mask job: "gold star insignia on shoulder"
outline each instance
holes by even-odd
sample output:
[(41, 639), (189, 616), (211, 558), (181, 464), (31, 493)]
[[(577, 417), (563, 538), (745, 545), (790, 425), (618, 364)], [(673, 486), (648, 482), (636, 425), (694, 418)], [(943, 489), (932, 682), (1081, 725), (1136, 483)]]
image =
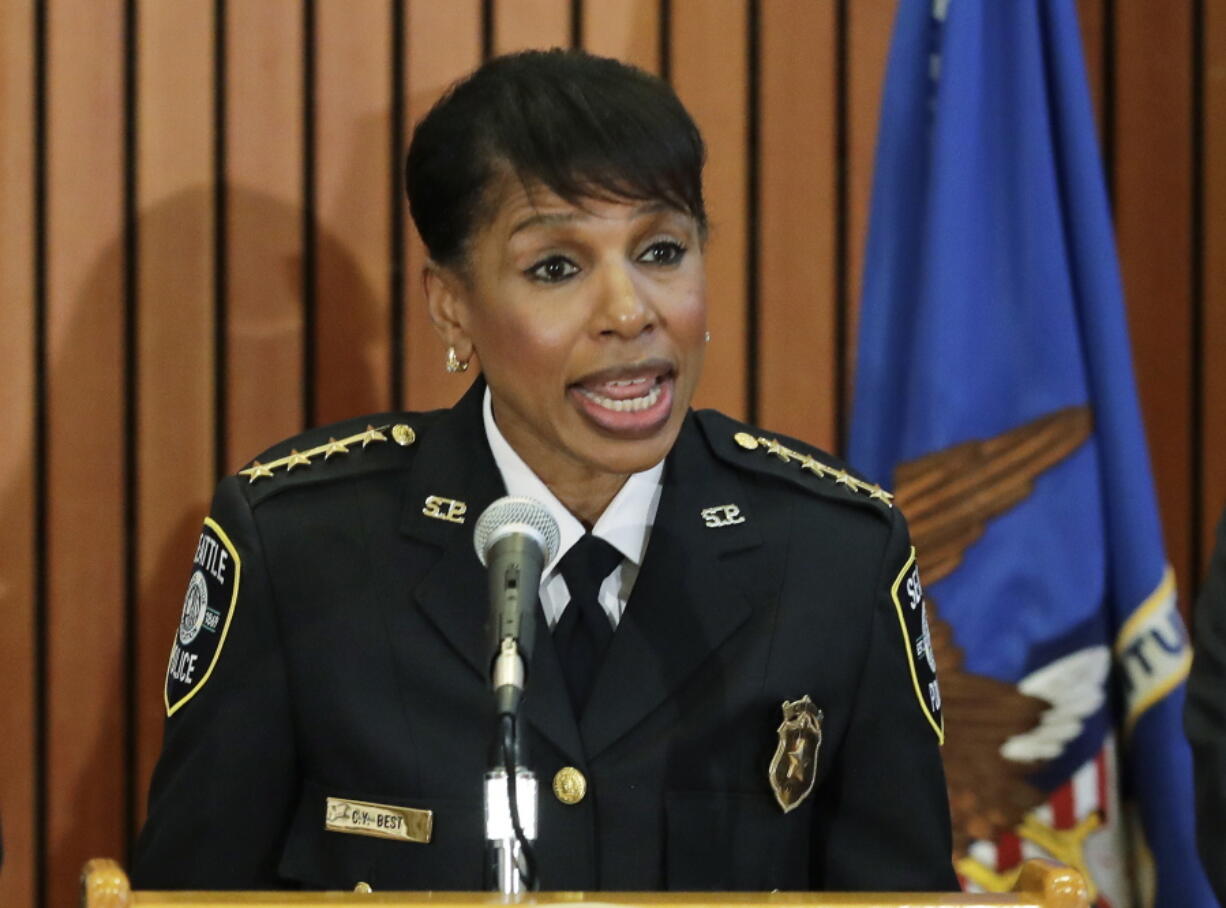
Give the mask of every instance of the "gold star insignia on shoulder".
[(308, 455), (299, 453), (295, 448), (285, 460), (287, 472), (292, 470), (300, 466), (311, 466), (311, 461)]
[(240, 471), (240, 474), (249, 478), (249, 483), (253, 483), (258, 479), (265, 477), (273, 477), (273, 464), (267, 465), (262, 464), (258, 461), (254, 461), (250, 468)]
[(387, 436), (380, 430), (368, 425), (366, 431), (359, 436), (363, 448), (367, 447), (370, 443), (378, 441), (387, 441)]
[(794, 453), (773, 439), (766, 442), (768, 453), (777, 457), (785, 463), (789, 462)]
[(776, 439), (770, 439), (745, 432), (738, 432), (733, 435), (733, 441), (745, 451), (755, 451), (761, 449), (767, 453), (775, 456), (785, 463), (798, 462), (801, 468), (819, 477), (833, 479), (835, 483), (852, 491), (864, 493), (872, 500), (880, 501), (892, 509), (893, 496), (876, 485), (858, 479), (845, 470), (830, 466), (809, 455), (798, 452), (783, 445)]
[[(330, 436), (328, 442), (300, 452), (293, 448), (290, 454), (264, 464), (256, 461), (248, 468), (240, 471), (240, 475), (247, 477), (252, 483), (261, 478), (272, 478), (275, 471), (282, 468), (287, 473), (299, 467), (309, 467), (314, 465), (312, 458), (322, 455), (325, 462), (334, 456), (348, 454), (351, 446), (361, 442), (363, 449), (373, 442), (386, 442), (388, 426), (375, 427), (369, 424), (365, 431), (339, 439)], [(412, 428), (404, 424), (398, 424), (391, 428), (392, 434), (399, 445), (408, 446), (414, 443), (416, 435)]]
[(871, 491), (870, 498), (884, 502), (887, 507), (893, 508), (893, 495), (887, 492), (879, 486), (873, 486)]

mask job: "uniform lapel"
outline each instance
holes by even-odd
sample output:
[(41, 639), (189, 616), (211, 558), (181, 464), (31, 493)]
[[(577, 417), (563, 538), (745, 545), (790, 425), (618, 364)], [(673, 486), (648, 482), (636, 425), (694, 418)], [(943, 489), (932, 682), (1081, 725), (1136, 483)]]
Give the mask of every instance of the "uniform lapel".
[[(691, 414), (666, 464), (663, 493), (642, 568), (580, 724), (586, 755), (590, 761), (638, 723), (700, 666), (752, 614), (754, 601), (747, 592), (751, 578), (763, 576), (756, 562), (762, 541), (747, 494), (736, 476), (711, 455)], [(726, 510), (705, 518), (703, 510), (736, 504), (744, 521), (709, 527), (708, 520), (730, 519)]]
[[(468, 665), (484, 679), (488, 677), (488, 578), (472, 546), (475, 521), (493, 500), (507, 494), (484, 432), (482, 411), (485, 382), (479, 377), (457, 405), (442, 416), (420, 440), (421, 447), (407, 481), (400, 523), (401, 531), (418, 542), (438, 548), (439, 557), (415, 588), (416, 603)], [(574, 761), (582, 753), (578, 732), (545, 619), (538, 606), (536, 644), (528, 675), (524, 704), (525, 717)], [(427, 516), (423, 511), (430, 496), (462, 501), (468, 506), (462, 524)]]
[[(484, 677), (487, 644), (485, 634), (488, 606), (486, 576), (472, 546), (474, 523), (489, 503), (506, 493), (483, 431), (482, 405), (485, 383), (479, 377), (461, 400), (434, 423), (418, 442), (421, 446), (406, 482), (400, 524), (403, 534), (439, 550), (439, 556), (416, 587), (415, 596), (419, 606), (469, 665)], [(463, 523), (427, 515), (427, 500), (433, 498), (464, 502)], [(446, 514), (448, 509), (445, 504), (431, 511)]]

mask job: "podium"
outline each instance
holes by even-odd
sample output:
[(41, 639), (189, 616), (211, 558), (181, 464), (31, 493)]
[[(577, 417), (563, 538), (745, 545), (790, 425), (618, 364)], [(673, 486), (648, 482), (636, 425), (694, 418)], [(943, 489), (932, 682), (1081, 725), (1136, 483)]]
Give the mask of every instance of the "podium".
[(1011, 892), (996, 894), (946, 893), (790, 893), (570, 892), (534, 893), (517, 900), (487, 892), (369, 892), (361, 883), (355, 892), (178, 892), (132, 891), (128, 878), (117, 862), (105, 858), (88, 861), (82, 875), (82, 908), (235, 908), (241, 906), (300, 908), (331, 908), (335, 906), (398, 906), (402, 908), (484, 908), (512, 903), (538, 908), (955, 908), (996, 908), (1003, 905), (1018, 908), (1090, 908), (1085, 882), (1074, 869), (1038, 860), (1026, 861)]

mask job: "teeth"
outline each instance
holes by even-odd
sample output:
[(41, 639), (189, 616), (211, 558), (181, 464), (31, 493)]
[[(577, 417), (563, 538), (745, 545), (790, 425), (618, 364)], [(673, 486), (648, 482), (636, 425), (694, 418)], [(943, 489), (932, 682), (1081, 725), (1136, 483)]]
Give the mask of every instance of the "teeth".
[[(604, 408), (618, 412), (638, 412), (648, 409), (658, 402), (663, 389), (659, 385), (655, 385), (648, 393), (640, 397), (622, 400), (615, 400), (596, 393), (585, 388), (579, 388), (581, 392), (591, 400)], [(632, 384), (637, 382), (611, 382), (610, 385), (625, 384)]]
[(639, 378), (641, 379), (618, 380), (608, 382), (607, 385), (614, 387), (626, 387), (634, 385), (643, 384), (651, 380), (647, 378)]

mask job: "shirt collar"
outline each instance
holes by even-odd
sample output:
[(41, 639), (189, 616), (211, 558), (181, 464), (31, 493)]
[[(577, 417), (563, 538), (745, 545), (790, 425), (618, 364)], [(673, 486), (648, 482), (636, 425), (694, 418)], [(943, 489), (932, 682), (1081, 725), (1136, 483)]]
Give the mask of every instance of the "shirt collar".
[[(637, 566), (641, 565), (651, 528), (657, 512), (662, 490), (663, 461), (648, 469), (631, 475), (597, 520), (592, 532), (612, 545), (627, 559)], [(491, 392), (487, 386), (484, 394), (483, 419), (488, 442), (508, 494), (535, 499), (545, 506), (558, 523), (560, 538), (558, 554), (545, 568), (545, 573), (551, 571), (561, 557), (585, 532), (583, 525), (558, 499), (509, 444), (498, 427), (493, 415)]]

